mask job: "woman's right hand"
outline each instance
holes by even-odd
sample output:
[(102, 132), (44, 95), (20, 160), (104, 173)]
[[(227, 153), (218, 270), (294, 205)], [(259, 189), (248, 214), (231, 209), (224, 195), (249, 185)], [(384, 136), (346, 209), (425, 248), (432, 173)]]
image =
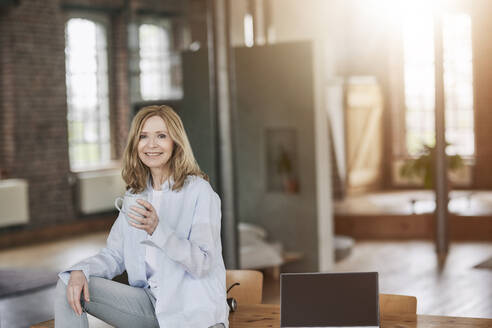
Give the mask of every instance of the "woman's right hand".
[(89, 289), (87, 280), (84, 274), (81, 270), (76, 270), (71, 272), (69, 281), (67, 287), (67, 296), (68, 302), (70, 306), (78, 315), (82, 315), (82, 309), (80, 301), (81, 293), (83, 290), (85, 301), (90, 302), (89, 293)]

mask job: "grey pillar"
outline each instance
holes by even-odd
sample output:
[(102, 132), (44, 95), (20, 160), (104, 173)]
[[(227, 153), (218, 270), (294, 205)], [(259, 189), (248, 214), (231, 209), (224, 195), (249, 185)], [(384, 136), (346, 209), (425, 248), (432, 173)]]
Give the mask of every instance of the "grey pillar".
[(209, 34), (209, 38), (213, 37), (212, 48), (214, 53), (209, 57), (214, 59), (210, 64), (210, 71), (215, 80), (214, 97), (217, 110), (218, 143), (219, 167), (219, 191), (221, 195), (222, 203), (222, 235), (223, 253), (225, 264), (227, 269), (234, 269), (239, 268), (238, 246), (236, 214), (237, 213), (236, 204), (235, 172), (233, 148), (234, 144), (232, 111), (230, 81), (231, 69), (229, 29), (228, 5), (227, 0), (208, 0), (207, 5), (209, 11), (208, 20), (212, 20), (208, 26), (213, 28), (213, 34)]
[(441, 16), (437, 12), (434, 16), (435, 50), (435, 126), (436, 136), (435, 159), (435, 194), (436, 198), (435, 225), (435, 237), (436, 251), (439, 256), (446, 256), (449, 247), (448, 218), (448, 191), (447, 168), (447, 159), (445, 151), (446, 146), (445, 135), (445, 114), (443, 68), (443, 46)]

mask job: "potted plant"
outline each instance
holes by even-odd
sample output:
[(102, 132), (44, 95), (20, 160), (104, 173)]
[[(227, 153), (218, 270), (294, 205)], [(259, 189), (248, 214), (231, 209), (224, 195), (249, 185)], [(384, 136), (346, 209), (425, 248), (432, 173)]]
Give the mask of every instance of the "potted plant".
[[(415, 178), (422, 179), (425, 189), (432, 189), (434, 184), (435, 146), (424, 145), (422, 149), (417, 157), (407, 160), (403, 166), (401, 167), (399, 172), (401, 177), (410, 179)], [(463, 158), (459, 155), (447, 156), (448, 169), (452, 171), (456, 170), (464, 166)], [(450, 144), (447, 143), (446, 146)]]
[(277, 170), (278, 174), (282, 176), (283, 184), (284, 191), (291, 193), (297, 193), (299, 190), (298, 182), (293, 173), (293, 167), (291, 159), (287, 151), (281, 146), (279, 157), (277, 161)]

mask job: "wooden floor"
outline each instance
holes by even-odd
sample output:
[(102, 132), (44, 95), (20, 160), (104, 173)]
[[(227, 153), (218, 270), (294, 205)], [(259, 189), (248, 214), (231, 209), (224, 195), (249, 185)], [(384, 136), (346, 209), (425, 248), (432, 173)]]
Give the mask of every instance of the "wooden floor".
[(380, 275), (380, 292), (412, 295), (418, 297), (418, 313), (425, 314), (492, 318), (492, 270), (472, 268), (476, 265), (492, 257), (492, 242), (458, 242), (451, 244), (450, 250), (444, 264), (440, 268), (433, 244), (427, 241), (385, 242), (366, 241), (357, 243), (352, 256), (336, 265), (336, 271), (378, 271)]
[[(492, 256), (492, 242), (465, 242), (453, 243), (446, 261), (442, 269), (439, 268), (432, 243), (427, 241), (365, 241), (357, 242), (350, 256), (334, 266), (335, 272), (355, 271), (378, 271), (380, 275), (380, 292), (413, 295), (418, 298), (418, 313), (427, 314), (492, 318), (492, 270), (472, 268), (477, 264)], [(0, 251), (0, 268), (44, 268), (52, 270), (63, 270), (71, 264), (96, 253), (105, 243), (106, 233), (94, 233), (72, 239)], [(53, 287), (47, 290), (20, 297), (0, 299), (0, 327), (23, 327), (23, 325), (10, 325), (22, 319), (26, 322), (35, 320), (43, 321), (51, 317)], [(264, 303), (279, 303), (279, 282), (266, 276), (264, 290)], [(32, 306), (32, 302), (39, 304), (41, 299), (44, 307)]]
[[(417, 313), (422, 314), (492, 318), (492, 270), (472, 268), (492, 256), (492, 242), (457, 242), (452, 244), (444, 265), (440, 269), (433, 244), (428, 241), (358, 241), (355, 245), (351, 255), (347, 258), (335, 264), (333, 272), (370, 271), (375, 271), (379, 272), (380, 293), (390, 293), (416, 296), (418, 300)], [(264, 303), (279, 303), (279, 287), (277, 282), (267, 279), (264, 291)]]

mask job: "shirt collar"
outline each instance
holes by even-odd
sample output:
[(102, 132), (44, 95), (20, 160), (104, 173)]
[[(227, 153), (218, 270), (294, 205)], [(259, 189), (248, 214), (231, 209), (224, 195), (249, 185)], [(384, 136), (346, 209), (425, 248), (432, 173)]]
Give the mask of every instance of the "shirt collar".
[[(161, 186), (161, 190), (164, 191), (170, 191), (175, 182), (173, 177), (172, 176), (165, 180)], [(149, 191), (153, 191), (153, 187), (151, 182), (151, 178), (149, 174), (149, 178), (147, 182), (147, 188)]]

